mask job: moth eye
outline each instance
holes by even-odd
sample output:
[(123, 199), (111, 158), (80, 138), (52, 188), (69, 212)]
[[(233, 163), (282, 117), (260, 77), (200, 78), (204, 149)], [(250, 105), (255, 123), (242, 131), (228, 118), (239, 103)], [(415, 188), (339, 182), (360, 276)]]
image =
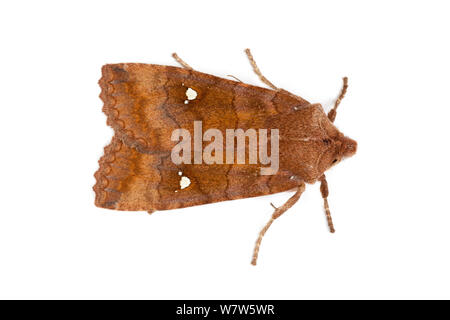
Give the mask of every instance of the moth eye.
[(322, 142), (327, 145), (331, 142), (330, 139), (323, 139)]
[(333, 165), (335, 163), (339, 160), (336, 159), (335, 158), (332, 162)]

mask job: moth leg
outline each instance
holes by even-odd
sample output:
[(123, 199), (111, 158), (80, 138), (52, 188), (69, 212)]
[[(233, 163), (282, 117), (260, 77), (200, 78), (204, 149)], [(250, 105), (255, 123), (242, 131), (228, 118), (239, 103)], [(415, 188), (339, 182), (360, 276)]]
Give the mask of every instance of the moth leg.
[(260, 232), (257, 240), (255, 246), (253, 256), (251, 263), (252, 265), (256, 265), (262, 239), (274, 220), (278, 218), (296, 203), (305, 189), (305, 184), (302, 182), (298, 187), (296, 193), (290, 198), (280, 207), (277, 208), (271, 204), (275, 209), (274, 213), (273, 213), (271, 218), (267, 224), (263, 228)]
[(227, 75), (228, 77), (232, 77), (233, 78), (237, 81), (242, 83), (242, 81), (236, 77), (232, 75)]
[(320, 188), (321, 193), (324, 201), (324, 207), (328, 224), (330, 232), (334, 234), (335, 231), (329, 207), (327, 198), (329, 193), (328, 188), (328, 184), (325, 175), (322, 175), (319, 179), (321, 183)]
[(276, 86), (271, 83), (268, 79), (263, 76), (254, 59), (250, 51), (250, 49), (245, 49), (245, 52), (248, 58), (251, 65), (252, 65), (253, 71), (257, 74), (261, 81), (270, 87), (275, 90), (280, 90)]
[(193, 68), (184, 61), (175, 53), (173, 53), (172, 56), (180, 65), (186, 69), (190, 70), (194, 70)]
[(337, 111), (336, 111), (338, 107), (345, 95), (347, 91), (348, 85), (348, 79), (349, 78), (345, 77), (343, 79), (343, 86), (341, 90), (341, 92), (335, 103), (334, 107), (329, 111), (328, 116), (331, 122), (335, 122), (334, 121), (336, 117)]

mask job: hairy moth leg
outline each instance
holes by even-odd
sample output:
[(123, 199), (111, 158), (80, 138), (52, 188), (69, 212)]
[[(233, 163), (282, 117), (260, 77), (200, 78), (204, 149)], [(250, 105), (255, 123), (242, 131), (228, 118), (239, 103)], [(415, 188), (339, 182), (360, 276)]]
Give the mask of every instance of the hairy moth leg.
[(194, 70), (193, 68), (180, 58), (177, 54), (178, 53), (173, 53), (172, 56), (183, 68), (190, 70)]
[(263, 228), (260, 232), (257, 240), (255, 246), (252, 260), (251, 264), (256, 266), (259, 251), (262, 239), (269, 228), (275, 219), (279, 217), (294, 205), (299, 199), (301, 195), (305, 189), (305, 184), (302, 182), (298, 187), (296, 193), (290, 198), (280, 207), (276, 208), (271, 204), (275, 209), (275, 211), (269, 221)]
[(331, 233), (334, 233), (335, 231), (329, 207), (327, 198), (329, 193), (327, 180), (326, 179), (325, 175), (322, 175), (320, 179), (319, 179), (321, 183), (320, 188), (321, 193), (324, 201), (324, 207), (326, 215), (328, 225)]
[(245, 52), (249, 60), (254, 72), (257, 74), (261, 81), (270, 87), (275, 90), (279, 90), (276, 86), (271, 83), (267, 78), (263, 76), (254, 59), (250, 51), (250, 49), (245, 49)]
[(243, 81), (242, 81), (236, 77), (232, 75), (227, 75), (228, 77), (232, 77), (233, 78), (237, 81), (243, 83)]
[(331, 122), (334, 122), (335, 118), (336, 118), (337, 110), (338, 107), (345, 95), (347, 91), (348, 85), (348, 79), (349, 78), (345, 77), (343, 79), (343, 86), (341, 90), (341, 92), (335, 103), (334, 107), (329, 111), (328, 116)]

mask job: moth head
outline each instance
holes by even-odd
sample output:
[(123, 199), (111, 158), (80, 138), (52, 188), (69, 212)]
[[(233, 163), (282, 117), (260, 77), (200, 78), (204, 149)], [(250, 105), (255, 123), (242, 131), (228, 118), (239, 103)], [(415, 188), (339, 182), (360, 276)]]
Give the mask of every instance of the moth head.
[(357, 142), (353, 139), (346, 137), (341, 133), (330, 142), (329, 141), (330, 147), (323, 155), (319, 165), (320, 166), (319, 170), (323, 172), (327, 170), (338, 163), (343, 159), (353, 156), (356, 152), (357, 148)]
[(357, 143), (340, 132), (337, 128), (330, 120), (320, 104), (312, 104), (300, 108), (289, 114), (280, 116), (278, 122), (269, 124), (273, 128), (280, 128), (280, 168), (285, 169), (309, 183), (313, 183), (323, 175), (323, 173), (342, 160), (355, 154), (357, 147)]
[(337, 129), (332, 122), (324, 118), (322, 122), (322, 128), (324, 128), (324, 132), (326, 133), (326, 137), (322, 141), (326, 147), (319, 161), (318, 168), (321, 173), (325, 172), (327, 170), (337, 164), (342, 160), (349, 157), (353, 156), (356, 152), (357, 148), (357, 142), (354, 140), (346, 136)]

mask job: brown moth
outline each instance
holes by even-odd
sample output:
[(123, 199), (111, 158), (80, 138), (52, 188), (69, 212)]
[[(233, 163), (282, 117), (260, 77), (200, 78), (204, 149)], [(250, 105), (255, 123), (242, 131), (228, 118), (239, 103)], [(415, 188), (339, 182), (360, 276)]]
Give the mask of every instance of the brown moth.
[[(99, 161), (100, 166), (95, 175), (95, 203), (98, 207), (118, 210), (145, 211), (167, 210), (243, 198), (254, 197), (292, 190), (294, 194), (285, 204), (275, 210), (270, 220), (261, 231), (255, 246), (252, 263), (256, 264), (262, 238), (272, 222), (297, 202), (305, 188), (305, 184), (319, 181), (330, 232), (334, 230), (327, 199), (328, 187), (324, 172), (347, 156), (352, 156), (356, 151), (356, 142), (342, 134), (333, 124), (336, 114), (336, 110), (347, 90), (347, 78), (333, 108), (327, 115), (320, 104), (312, 104), (293, 94), (276, 87), (262, 75), (248, 48), (246, 52), (255, 73), (271, 90), (195, 71), (175, 54), (173, 56), (184, 68), (146, 64), (126, 63), (105, 65), (102, 69), (102, 77), (99, 81), (107, 122), (115, 131), (115, 135)], [(276, 169), (263, 173), (269, 163), (255, 162), (256, 153), (251, 147), (252, 138), (268, 143), (266, 153), (273, 155), (278, 151)], [(184, 139), (180, 132), (195, 134), (194, 141)], [(185, 162), (174, 162), (174, 154)]]

